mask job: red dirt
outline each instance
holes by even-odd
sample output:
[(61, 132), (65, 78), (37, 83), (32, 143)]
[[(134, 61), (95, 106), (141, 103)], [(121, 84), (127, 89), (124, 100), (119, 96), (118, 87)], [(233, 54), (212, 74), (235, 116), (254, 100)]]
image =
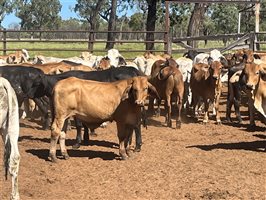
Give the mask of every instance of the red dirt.
[[(243, 112), (244, 118), (244, 125), (231, 124), (215, 125), (213, 118), (207, 125), (203, 125), (198, 122), (193, 122), (189, 119), (184, 119), (181, 130), (175, 130), (163, 126), (164, 117), (156, 118), (149, 118), (149, 126), (147, 130), (143, 128), (143, 144), (141, 153), (134, 153), (133, 157), (125, 161), (119, 161), (118, 156), (118, 151), (115, 122), (104, 128), (97, 129), (98, 136), (91, 139), (89, 146), (83, 146), (78, 150), (72, 150), (71, 146), (74, 142), (75, 136), (75, 129), (69, 131), (67, 135), (67, 145), (70, 160), (60, 160), (55, 164), (47, 160), (50, 137), (50, 131), (42, 131), (37, 123), (26, 120), (21, 120), (21, 131), (19, 145), (21, 156), (21, 161), (19, 175), (19, 192), (22, 200), (37, 199), (67, 200), (72, 199), (111, 199), (119, 200), (126, 199), (236, 199), (252, 199), (261, 200), (266, 199), (266, 158), (264, 150), (266, 137), (265, 126), (258, 121), (256, 130), (251, 132), (247, 130), (248, 119), (247, 112)], [(0, 200), (10, 199), (10, 179), (5, 182), (3, 168), (1, 168), (0, 185)], [(222, 120), (225, 115), (225, 100), (222, 104)], [(0, 160), (3, 160), (3, 145), (0, 147)]]

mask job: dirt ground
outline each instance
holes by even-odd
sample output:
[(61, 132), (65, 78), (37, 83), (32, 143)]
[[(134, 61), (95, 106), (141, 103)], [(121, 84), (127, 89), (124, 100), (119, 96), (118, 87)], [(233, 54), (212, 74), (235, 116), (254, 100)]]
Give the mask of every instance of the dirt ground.
[[(50, 131), (43, 131), (38, 123), (28, 120), (21, 120), (21, 130), (19, 142), (21, 157), (19, 176), (19, 188), (21, 199), (25, 200), (32, 199), (37, 200), (101, 199), (105, 200), (158, 199), (190, 199), (194, 200), (201, 199), (248, 199), (261, 200), (266, 199), (266, 153), (264, 149), (266, 142), (266, 134), (265, 125), (257, 121), (257, 129), (252, 131), (247, 130), (248, 119), (246, 109), (242, 107), (244, 120), (244, 125), (228, 124), (216, 125), (212, 118), (206, 126), (183, 116), (183, 122), (181, 130), (170, 129), (164, 126), (164, 117), (149, 117), (148, 129), (142, 129), (143, 143), (141, 152), (135, 153), (129, 160), (123, 161), (119, 160), (115, 123), (111, 123), (105, 128), (96, 129), (98, 136), (92, 138), (89, 146), (83, 146), (78, 150), (74, 150), (70, 147), (74, 144), (75, 130), (69, 131), (67, 135), (67, 146), (70, 160), (60, 160), (55, 164), (47, 160), (50, 139)], [(0, 200), (9, 199), (10, 191), (10, 178), (5, 182), (3, 168), (1, 168), (0, 185)], [(221, 103), (223, 120), (225, 115), (225, 99), (223, 98)], [(0, 160), (3, 160), (3, 145), (0, 145)]]

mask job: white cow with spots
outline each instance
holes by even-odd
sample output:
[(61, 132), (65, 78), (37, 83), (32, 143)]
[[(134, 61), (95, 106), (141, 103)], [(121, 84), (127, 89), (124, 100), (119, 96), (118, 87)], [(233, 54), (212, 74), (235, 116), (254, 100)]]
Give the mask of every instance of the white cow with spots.
[(19, 200), (18, 181), (18, 174), (19, 168), (20, 156), (18, 148), (19, 126), (19, 119), (18, 104), (16, 95), (13, 89), (8, 81), (4, 77), (0, 77), (0, 116), (0, 134), (2, 137), (4, 144), (4, 163), (6, 179), (9, 171), (12, 178), (12, 185), (11, 200)]

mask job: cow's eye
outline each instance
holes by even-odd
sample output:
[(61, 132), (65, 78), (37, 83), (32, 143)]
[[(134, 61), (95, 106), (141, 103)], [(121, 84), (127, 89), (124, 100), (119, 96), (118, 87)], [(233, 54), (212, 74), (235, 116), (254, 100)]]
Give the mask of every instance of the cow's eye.
[(259, 75), (259, 71), (258, 72), (257, 70), (256, 75)]

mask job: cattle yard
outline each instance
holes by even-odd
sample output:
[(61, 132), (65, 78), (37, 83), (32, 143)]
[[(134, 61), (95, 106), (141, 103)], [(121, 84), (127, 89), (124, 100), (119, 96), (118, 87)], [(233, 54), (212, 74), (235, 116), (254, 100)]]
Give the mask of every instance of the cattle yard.
[[(74, 128), (67, 133), (66, 145), (70, 156), (70, 160), (63, 160), (59, 159), (58, 163), (52, 163), (47, 160), (50, 138), (50, 131), (41, 130), (41, 125), (38, 120), (25, 119), (20, 122), (21, 131), (19, 142), (19, 148), (21, 155), (21, 160), (19, 176), (21, 199), (126, 199), (261, 199), (265, 199), (265, 154), (264, 150), (265, 144), (265, 126), (257, 120), (257, 128), (252, 131), (247, 130), (248, 122), (246, 102), (242, 102), (241, 112), (244, 121), (242, 125), (236, 123), (217, 125), (212, 117), (207, 125), (201, 124), (201, 118), (198, 123), (188, 117), (183, 117), (183, 123), (181, 129), (172, 129), (165, 126), (163, 117), (149, 117), (147, 129), (143, 128), (143, 143), (141, 152), (133, 154), (131, 158), (125, 161), (119, 159), (115, 122), (108, 124), (106, 128), (96, 128), (97, 137), (92, 137), (89, 146), (82, 146), (77, 150), (73, 150), (72, 146), (75, 142), (76, 132)], [(11, 186), (9, 182), (4, 180), (4, 176), (0, 176), (1, 191), (0, 199), (9, 199)], [(223, 122), (225, 118), (226, 88), (224, 86), (221, 101), (221, 116)], [(0, 160), (3, 159), (3, 149), (0, 148)]]

